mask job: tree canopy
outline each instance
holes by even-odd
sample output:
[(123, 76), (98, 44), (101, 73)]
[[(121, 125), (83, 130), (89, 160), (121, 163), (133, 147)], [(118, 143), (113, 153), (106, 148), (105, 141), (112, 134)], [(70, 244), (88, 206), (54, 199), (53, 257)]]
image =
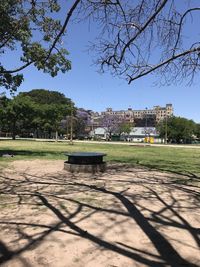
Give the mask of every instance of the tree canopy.
[[(96, 63), (100, 65), (102, 71), (109, 69), (114, 75), (118, 75), (125, 78), (130, 83), (135, 80), (151, 73), (157, 74), (161, 74), (161, 82), (170, 83), (180, 81), (183, 79), (193, 80), (194, 76), (200, 69), (200, 55), (199, 27), (198, 29), (200, 8), (197, 1), (193, 0), (189, 1), (167, 0), (140, 0), (136, 1), (124, 0), (111, 0), (107, 1), (88, 1), (83, 8), (88, 11), (87, 15), (92, 17), (99, 22), (103, 30), (97, 44), (93, 47), (100, 53)], [(191, 30), (195, 27), (195, 31)]]
[(15, 136), (20, 133), (23, 134), (23, 132), (31, 129), (33, 122), (34, 117), (36, 114), (34, 104), (29, 97), (27, 97), (19, 95), (13, 99), (7, 99), (6, 103), (3, 108), (2, 111), (2, 115), (0, 120), (1, 122), (1, 127), (4, 131), (13, 133), (12, 134), (12, 138), (15, 139)]
[(166, 133), (167, 131), (167, 136), (168, 142), (181, 143), (191, 143), (192, 140), (194, 140), (194, 137), (197, 136), (197, 125), (193, 120), (189, 120), (185, 118), (177, 117), (174, 116), (169, 118), (165, 121), (160, 122), (157, 127), (160, 133), (160, 136), (164, 138), (166, 137)]
[[(65, 72), (71, 68), (70, 62), (67, 58), (68, 51), (62, 46), (62, 38), (69, 26), (69, 21), (75, 19), (80, 23), (84, 20), (88, 20), (93, 25), (101, 31), (93, 48), (98, 54), (96, 62), (102, 71), (110, 70), (112, 74), (122, 76), (130, 83), (137, 79), (149, 74), (161, 74), (161, 81), (169, 83), (188, 79), (192, 81), (195, 75), (200, 70), (200, 53), (199, 30), (198, 23), (200, 8), (196, 0), (188, 0), (184, 1), (174, 0), (139, 0), (135, 1), (129, 0), (75, 0), (71, 1), (65, 5), (61, 0), (48, 0), (44, 1), (36, 0), (2, 0), (0, 3), (0, 15), (1, 19), (0, 28), (0, 52), (1, 56), (11, 52), (13, 50), (17, 49), (22, 52), (18, 60), (20, 65), (14, 69), (13, 66), (7, 67), (0, 63), (0, 86), (15, 90), (19, 86), (23, 79), (22, 70), (30, 65), (34, 65), (37, 69), (49, 73), (53, 76), (57, 75), (58, 71)], [(195, 27), (195, 31), (187, 30)], [(63, 21), (63, 12), (66, 14)]]
[(30, 137), (30, 134), (36, 133), (37, 137), (42, 133), (47, 132), (50, 139), (52, 131), (57, 133), (61, 125), (61, 120), (71, 113), (71, 109), (75, 110), (74, 103), (70, 99), (65, 97), (64, 94), (55, 91), (51, 91), (43, 89), (34, 89), (33, 91), (20, 93), (12, 99), (9, 99), (5, 97), (0, 98), (0, 126), (1, 130), (12, 133), (13, 140), (17, 133), (24, 137)]
[(7, 89), (16, 90), (23, 80), (23, 75), (21, 71), (30, 65), (34, 65), (38, 70), (42, 70), (54, 77), (60, 71), (65, 72), (71, 68), (70, 61), (67, 59), (68, 51), (62, 47), (60, 38), (62, 30), (61, 20), (55, 18), (55, 14), (59, 11), (60, 7), (57, 0), (48, 0), (44, 1), (32, 0), (33, 1), (25, 0), (0, 0), (0, 57), (4, 56), (14, 50), (18, 50), (18, 58), (15, 57), (15, 61), (19, 64), (17, 67), (4, 65), (0, 62), (0, 86), (3, 86)]
[(72, 104), (71, 99), (67, 98), (64, 94), (57, 91), (52, 91), (44, 89), (32, 89), (31, 91), (27, 92), (20, 93), (20, 95), (27, 96), (31, 98), (34, 102), (41, 105), (45, 104), (49, 105), (50, 104), (55, 104), (62, 105), (62, 104), (70, 106)]
[(76, 122), (74, 124), (74, 130), (77, 137), (82, 138), (88, 134), (90, 128), (89, 127), (91, 124), (90, 116), (90, 112), (82, 108), (78, 108), (76, 112)]

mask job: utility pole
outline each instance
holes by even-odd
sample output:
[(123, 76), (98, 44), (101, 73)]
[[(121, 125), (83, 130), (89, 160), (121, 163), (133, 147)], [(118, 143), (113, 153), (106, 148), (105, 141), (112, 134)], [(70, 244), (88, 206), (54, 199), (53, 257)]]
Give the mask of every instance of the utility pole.
[(92, 128), (92, 139), (94, 139), (94, 127), (93, 123), (94, 125), (94, 120), (93, 119), (91, 120), (92, 126), (91, 124)]
[(73, 142), (73, 107), (71, 102), (71, 107), (70, 122), (70, 143), (72, 146)]
[(147, 107), (144, 109), (146, 110), (145, 113), (145, 142), (147, 142)]
[(167, 133), (168, 129), (167, 128), (167, 115), (166, 113), (165, 124), (165, 144), (167, 144), (167, 140), (168, 136)]

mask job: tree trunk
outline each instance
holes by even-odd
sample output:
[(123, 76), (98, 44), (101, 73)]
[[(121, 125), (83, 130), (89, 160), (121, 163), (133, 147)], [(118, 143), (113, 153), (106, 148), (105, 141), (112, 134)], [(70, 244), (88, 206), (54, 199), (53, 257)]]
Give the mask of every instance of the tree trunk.
[(48, 133), (48, 139), (51, 139), (51, 130), (49, 130)]
[(55, 135), (56, 133), (56, 135), (55, 139), (57, 143), (58, 140), (58, 131), (56, 129)]
[(36, 132), (36, 138), (39, 138), (39, 131), (37, 127)]
[(12, 127), (12, 139), (15, 140), (16, 138), (16, 123), (14, 120)]

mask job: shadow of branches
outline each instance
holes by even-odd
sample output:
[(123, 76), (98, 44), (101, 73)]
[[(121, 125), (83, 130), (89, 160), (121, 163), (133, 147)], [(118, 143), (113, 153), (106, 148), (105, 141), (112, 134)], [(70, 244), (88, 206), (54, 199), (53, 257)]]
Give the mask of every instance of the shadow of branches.
[[(47, 237), (55, 233), (61, 233), (65, 239), (75, 235), (80, 240), (87, 240), (97, 248), (113, 252), (134, 262), (148, 266), (193, 266), (198, 267), (197, 259), (192, 260), (180, 253), (179, 246), (199, 252), (200, 244), (200, 228), (191, 225), (190, 220), (181, 213), (190, 213), (195, 210), (200, 210), (199, 197), (199, 189), (175, 184), (157, 178), (150, 171), (133, 169), (122, 174), (118, 170), (117, 175), (112, 172), (94, 176), (74, 175), (64, 172), (53, 174), (38, 175), (25, 172), (16, 175), (0, 174), (0, 189), (1, 211), (6, 210), (6, 216), (0, 215), (0, 223), (2, 229), (0, 244), (0, 265), (16, 258), (21, 261), (22, 265), (28, 266), (28, 261), (22, 257), (25, 251), (34, 250), (43, 245)], [(133, 236), (136, 229), (141, 232), (148, 244), (145, 248), (136, 246), (131, 238), (128, 243), (123, 240), (123, 234)], [(181, 243), (181, 237), (175, 242), (168, 234), (170, 229), (176, 230), (179, 235), (183, 232), (188, 234), (193, 244), (192, 249), (189, 243)], [(121, 236), (117, 240), (114, 235), (111, 241), (107, 236), (116, 227), (121, 230)], [(104, 215), (105, 224), (94, 224), (94, 218), (98, 218)], [(51, 214), (53, 220), (42, 222), (42, 218), (46, 213)], [(27, 210), (32, 207), (36, 207), (30, 220)], [(14, 207), (20, 208), (19, 217), (13, 215)], [(7, 228), (11, 232), (8, 240), (3, 234)], [(33, 220), (40, 217), (40, 223)], [(19, 244), (13, 247), (12, 243)], [(26, 219), (21, 219), (21, 215)], [(14, 231), (15, 235), (11, 236)]]

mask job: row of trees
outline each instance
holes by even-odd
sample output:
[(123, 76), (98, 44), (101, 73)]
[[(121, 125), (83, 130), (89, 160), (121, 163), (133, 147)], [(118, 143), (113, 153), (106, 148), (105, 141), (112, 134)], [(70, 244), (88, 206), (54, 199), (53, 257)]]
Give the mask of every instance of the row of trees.
[[(173, 116), (167, 118), (156, 125), (156, 127), (160, 137), (164, 140), (169, 143), (191, 143), (196, 140), (196, 141), (200, 140), (200, 124), (195, 123), (193, 120), (187, 120), (189, 119)], [(102, 118), (101, 124), (106, 128), (106, 130), (110, 140), (113, 134), (121, 135), (123, 133), (129, 135), (134, 126), (134, 123), (129, 123), (125, 121), (119, 119), (118, 116), (114, 115), (107, 115)], [(147, 130), (147, 136), (148, 134), (148, 128)]]
[[(22, 137), (51, 138), (53, 133), (57, 140), (58, 134), (68, 136), (72, 134), (77, 137), (84, 138), (92, 127), (91, 116), (91, 111), (85, 110), (81, 108), (76, 108), (74, 104), (70, 99), (65, 97), (64, 94), (54, 91), (50, 91), (42, 89), (34, 89), (33, 91), (20, 93), (12, 99), (10, 99), (5, 96), (0, 96), (0, 131), (5, 134), (7, 133), (11, 134), (14, 140), (17, 134)], [(121, 134), (122, 132), (129, 133), (134, 125), (121, 120), (115, 116), (105, 116), (102, 120), (100, 124), (107, 129), (109, 137), (114, 133)], [(73, 132), (71, 133), (71, 128), (73, 128)]]
[[(42, 89), (34, 89), (33, 91), (20, 93), (12, 99), (10, 99), (5, 96), (0, 96), (0, 131), (6, 133), (11, 133), (13, 139), (18, 135), (23, 137), (52, 138), (52, 133), (57, 140), (58, 135), (69, 137), (70, 134), (84, 138), (92, 128), (91, 115), (91, 111), (76, 108), (73, 102), (63, 94), (56, 91), (50, 91)], [(172, 116), (162, 121), (156, 126), (161, 138), (166, 140), (171, 143), (190, 143), (194, 140), (200, 140), (200, 124), (196, 124), (194, 121), (179, 117)], [(105, 115), (99, 124), (106, 129), (108, 137), (110, 140), (113, 134), (121, 135), (122, 133), (129, 135), (135, 124), (126, 121), (114, 115)]]
[(15, 139), (16, 135), (19, 135), (23, 137), (27, 137), (36, 136), (37, 138), (42, 137), (46, 137), (51, 138), (53, 132), (58, 138), (58, 134), (66, 134), (69, 130), (71, 121), (72, 119), (73, 126), (75, 132), (79, 132), (82, 130), (84, 121), (81, 117), (76, 108), (73, 102), (63, 94), (55, 91), (50, 91), (42, 89), (36, 89), (29, 92), (20, 93), (12, 99), (8, 99), (5, 95), (0, 98), (0, 128), (1, 132), (10, 133), (12, 134), (12, 138)]
[(191, 143), (196, 140), (200, 141), (200, 124), (195, 123), (193, 120), (189, 120), (185, 118), (177, 117), (173, 116), (173, 117), (168, 118), (157, 125), (157, 128), (160, 134), (160, 137), (171, 143)]

